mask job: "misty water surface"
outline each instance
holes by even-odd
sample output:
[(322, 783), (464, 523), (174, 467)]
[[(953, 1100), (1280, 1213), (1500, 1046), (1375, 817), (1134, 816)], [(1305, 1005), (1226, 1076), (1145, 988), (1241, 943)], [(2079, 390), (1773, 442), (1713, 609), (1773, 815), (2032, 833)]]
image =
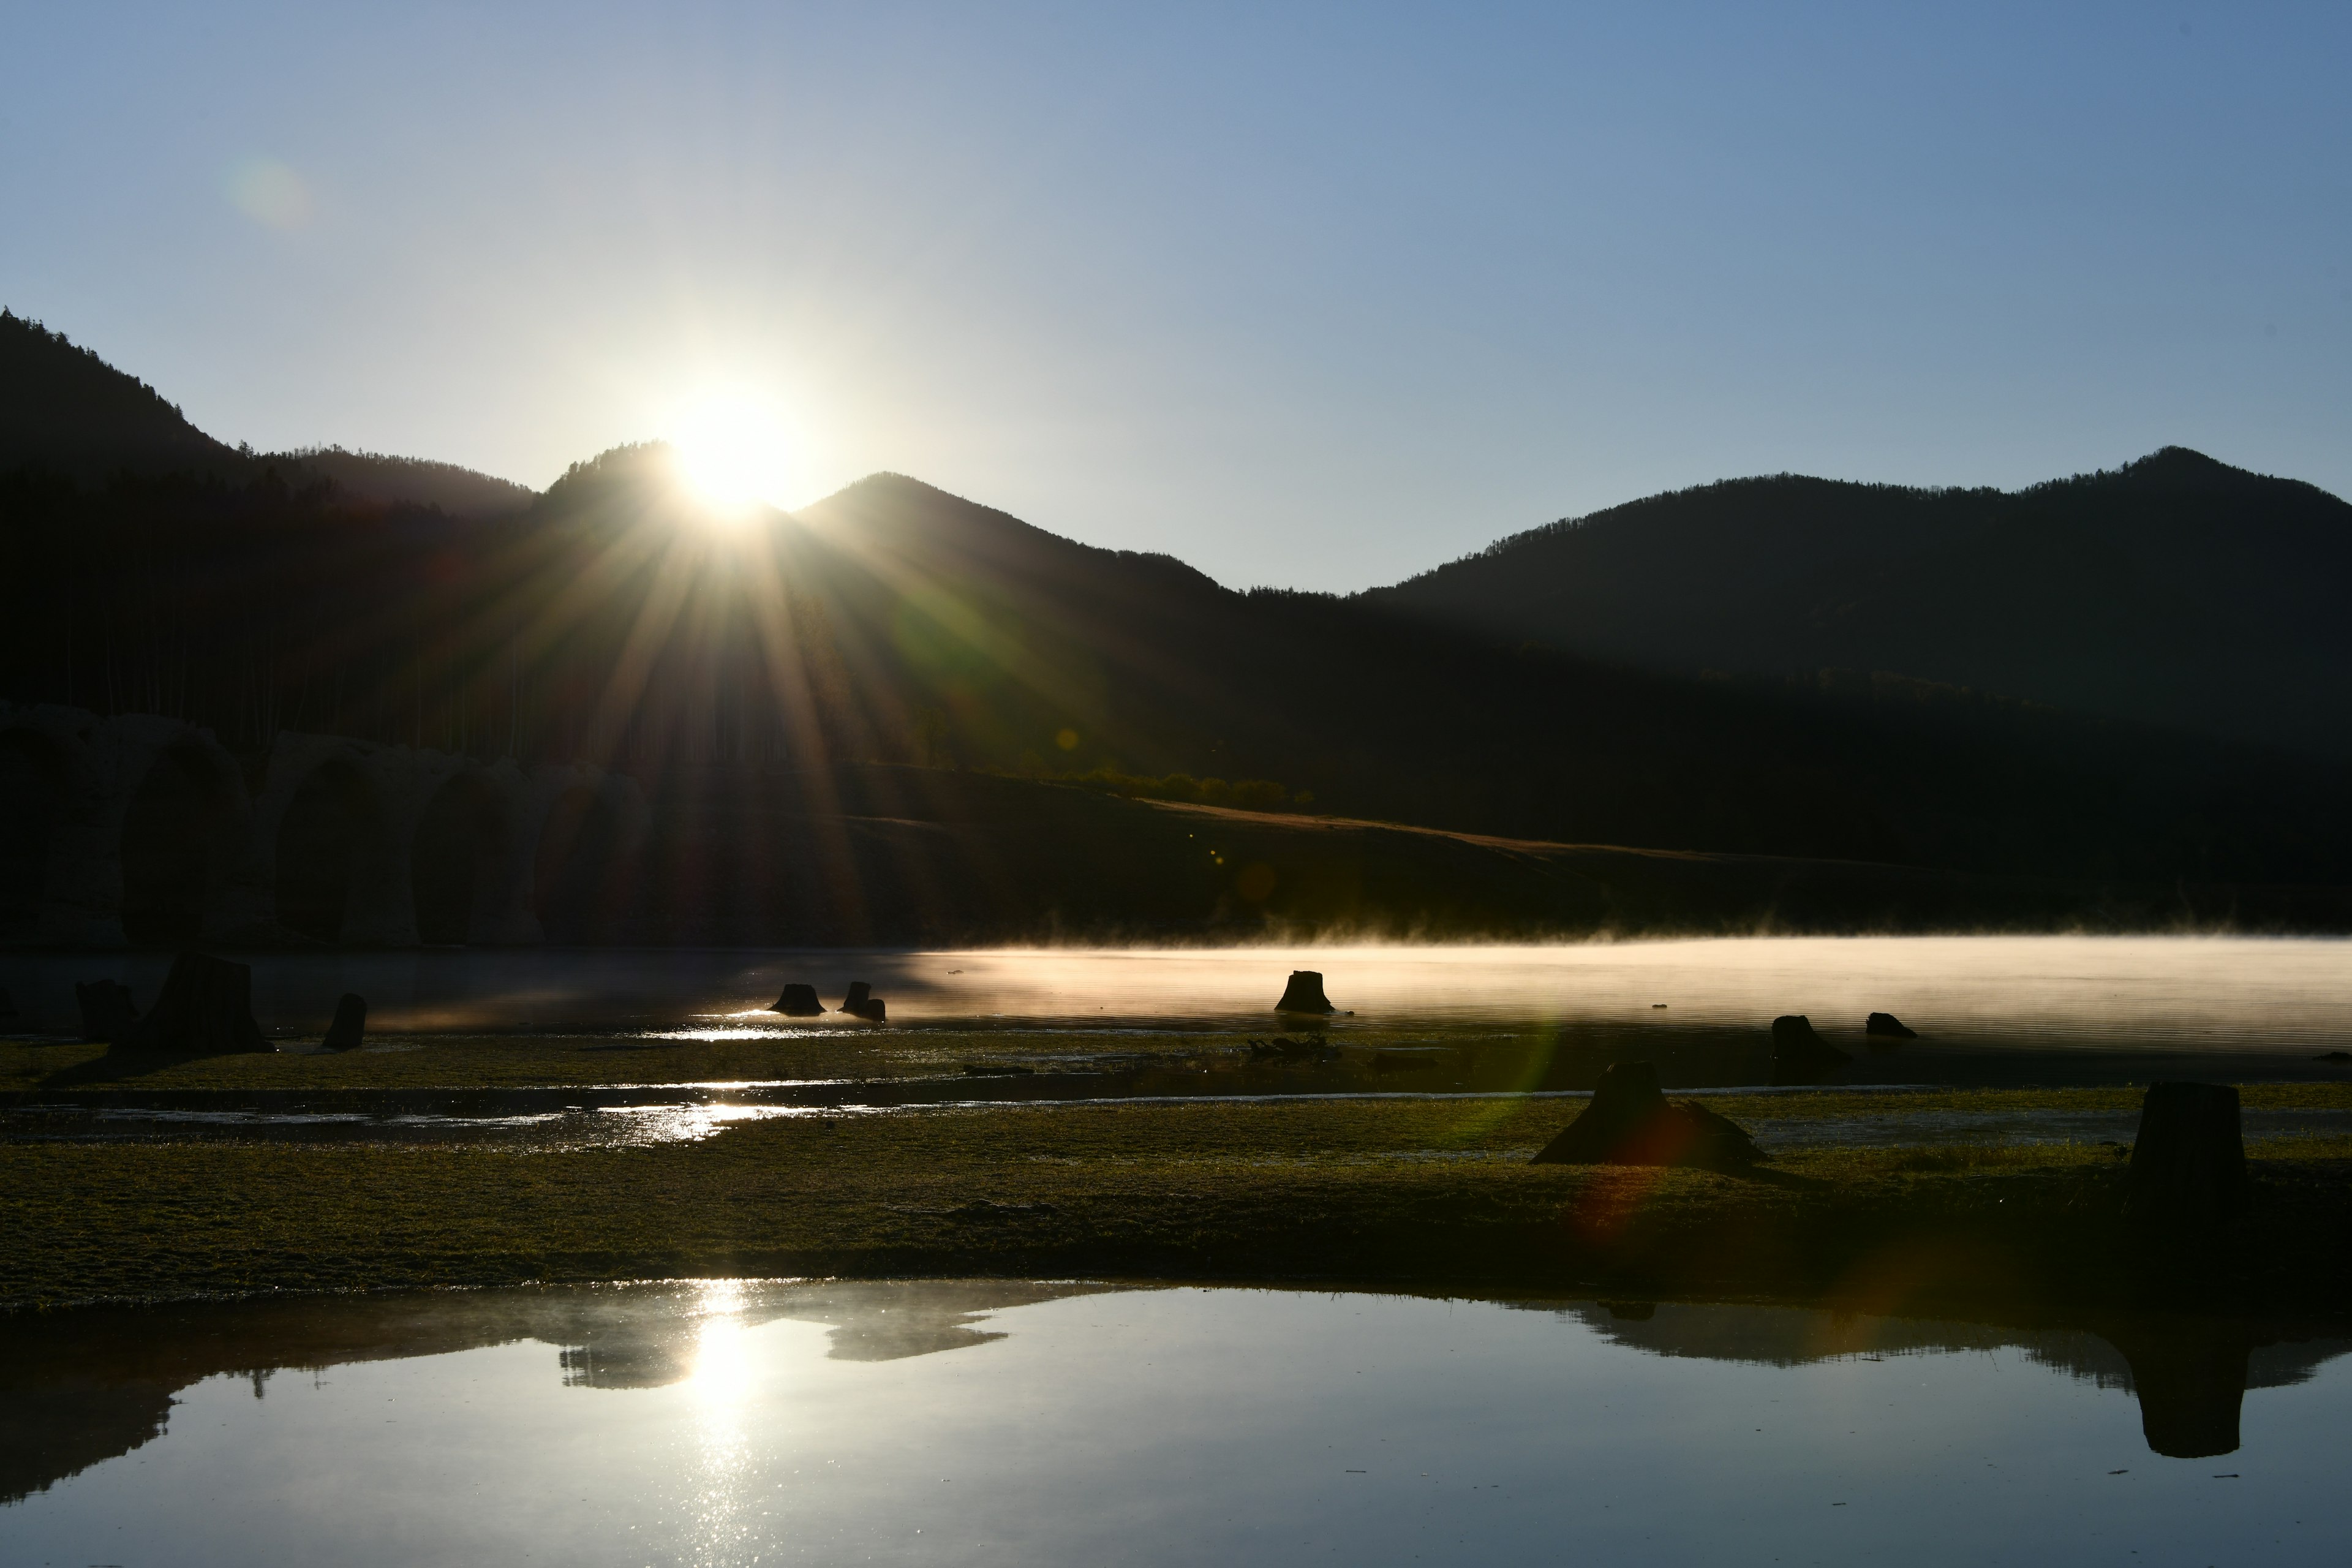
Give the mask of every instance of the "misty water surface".
[[(569, 1027), (711, 1034), (806, 1027), (762, 1012), (788, 981), (807, 981), (835, 1004), (854, 978), (871, 981), (897, 1027), (1267, 1028), (1290, 969), (1321, 970), (1342, 1027), (1536, 1029), (1601, 1025), (1760, 1027), (1779, 1014), (1805, 1013), (1826, 1033), (1857, 1032), (1869, 1011), (1894, 1011), (1933, 1039), (1955, 1045), (2221, 1050), (2326, 1048), (2352, 1037), (2352, 942), (2340, 939), (2032, 936), (2028, 937), (1758, 938), (1504, 947), (887, 952), (653, 949), (429, 950), (378, 952), (252, 953), (256, 1011), (265, 1028), (297, 1035), (321, 1031), (344, 990), (367, 995), (373, 1031), (495, 1032)], [(16, 999), (18, 1030), (65, 1032), (77, 1026), (72, 982), (103, 975), (127, 981), (142, 1005), (152, 998), (171, 961), (169, 953), (17, 953), (0, 958), (0, 980)]]

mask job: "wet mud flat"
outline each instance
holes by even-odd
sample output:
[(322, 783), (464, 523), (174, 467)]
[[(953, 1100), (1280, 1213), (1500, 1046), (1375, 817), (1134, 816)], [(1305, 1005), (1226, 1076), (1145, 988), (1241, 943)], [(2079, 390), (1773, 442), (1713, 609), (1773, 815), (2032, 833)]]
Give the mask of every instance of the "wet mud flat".
[[(1575, 1096), (1380, 1094), (973, 1102), (726, 1116), (721, 1106), (673, 1108), (704, 1122), (671, 1136), (526, 1139), (194, 1136), (158, 1122), (149, 1136), (0, 1142), (0, 1304), (15, 1307), (209, 1293), (723, 1275), (1077, 1275), (1184, 1279), (1356, 1279), (1427, 1285), (1799, 1293), (1866, 1288), (1883, 1299), (1964, 1305), (1992, 1292), (2123, 1304), (2206, 1298), (2263, 1310), (2336, 1300), (2352, 1283), (2352, 1138), (2335, 1129), (2349, 1105), (2336, 1086), (2284, 1085), (2245, 1090), (2250, 1114), (2277, 1126), (2250, 1142), (2252, 1197), (2243, 1221), (2182, 1260), (2175, 1238), (2141, 1236), (2123, 1221), (2124, 1159), (2114, 1140), (2019, 1138), (2040, 1117), (2106, 1118), (2128, 1112), (2131, 1090), (1777, 1093), (1713, 1096), (1707, 1103), (1752, 1130), (1766, 1160), (1738, 1172), (1528, 1163), (1583, 1106)], [(1923, 1142), (1835, 1142), (1842, 1121), (1877, 1136), (1906, 1119)]]
[[(1854, 1038), (1828, 1068), (1790, 1075), (1761, 1026), (1623, 1021), (1520, 1031), (1486, 1019), (1438, 1027), (1343, 1017), (1247, 1029), (887, 1026), (724, 1015), (671, 1030), (371, 1036), (363, 1047), (167, 1058), (55, 1039), (0, 1040), (0, 1307), (227, 1293), (726, 1275), (1048, 1275), (1792, 1293), (1872, 1286), (1925, 1304), (1971, 1304), (1998, 1287), (2064, 1301), (2143, 1303), (2200, 1293), (2263, 1310), (2326, 1300), (2352, 1285), (2352, 1069), (2319, 1051), (2055, 1048), (1914, 1038), (1894, 1047)], [(2209, 1070), (2242, 1089), (2254, 1200), (2242, 1225), (2195, 1250), (2193, 1265), (2122, 1222), (2124, 1162), (2145, 1081)], [(1654, 1060), (1665, 1087), (1747, 1128), (1764, 1159), (1747, 1171), (1530, 1165), (1613, 1064)]]
[[(220, 1142), (470, 1146), (529, 1153), (702, 1142), (741, 1123), (780, 1119), (838, 1120), (1025, 1109), (1040, 1112), (1149, 1103), (1170, 1108), (1276, 1102), (1409, 1100), (1473, 1110), (1483, 1101), (1559, 1102), (1564, 1115), (1590, 1099), (1584, 1091), (1456, 1092), (1381, 1089), (1120, 1095), (1081, 1075), (1066, 1082), (963, 1075), (933, 1080), (428, 1091), (183, 1090), (173, 1094), (26, 1098), (0, 1110), (0, 1144)], [(1701, 1092), (1699, 1102), (1748, 1126), (1766, 1153), (1832, 1149), (1920, 1149), (2089, 1144), (2123, 1153), (2137, 1132), (2140, 1111), (2111, 1091), (1955, 1091), (1895, 1086), (1857, 1091), (1824, 1089)], [(2242, 1118), (2247, 1142), (2352, 1141), (2352, 1086), (2339, 1095), (2294, 1085), (2248, 1089), (2256, 1103)], [(1511, 1149), (1462, 1156), (1519, 1158), (1534, 1151)]]
[(1831, 1068), (1791, 1075), (1774, 1062), (1766, 1031), (1667, 1026), (1523, 1034), (1488, 1026), (1435, 1031), (1286, 1021), (1286, 1027), (1244, 1034), (1160, 1029), (906, 1029), (739, 1024), (688, 1034), (378, 1036), (361, 1050), (331, 1054), (311, 1047), (191, 1060), (60, 1040), (0, 1039), (0, 1143), (236, 1142), (477, 1145), (527, 1152), (700, 1141), (751, 1121), (1159, 1103), (1203, 1107), (1265, 1101), (1428, 1101), (1475, 1118), (1514, 1102), (1551, 1103), (1566, 1117), (1616, 1061), (1655, 1061), (1662, 1082), (1751, 1126), (1767, 1150), (2129, 1142), (2146, 1081), (2201, 1076), (2250, 1084), (2246, 1131), (2252, 1140), (2326, 1138), (2352, 1131), (2352, 1064), (2310, 1055), (1954, 1047), (1926, 1040), (1862, 1047)]

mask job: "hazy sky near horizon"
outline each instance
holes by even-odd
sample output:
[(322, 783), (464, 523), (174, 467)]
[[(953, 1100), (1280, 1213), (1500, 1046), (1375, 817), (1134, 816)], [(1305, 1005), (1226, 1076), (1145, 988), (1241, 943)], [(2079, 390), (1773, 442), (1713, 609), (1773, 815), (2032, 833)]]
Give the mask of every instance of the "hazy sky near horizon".
[(0, 74), (0, 299), (154, 384), (211, 434), (269, 449), (323, 442), (445, 458), (542, 487), (575, 458), (667, 432), (708, 388), (736, 388), (780, 411), (794, 505), (878, 468), (900, 470), (1092, 543), (1173, 552), (1225, 582), (1347, 590), (1396, 579), (1525, 528), (1664, 489), (1757, 471), (2004, 487), (2122, 462), (2168, 442), (2352, 493), (2352, 6), (2331, 5), (280, 5), (19, 6)]

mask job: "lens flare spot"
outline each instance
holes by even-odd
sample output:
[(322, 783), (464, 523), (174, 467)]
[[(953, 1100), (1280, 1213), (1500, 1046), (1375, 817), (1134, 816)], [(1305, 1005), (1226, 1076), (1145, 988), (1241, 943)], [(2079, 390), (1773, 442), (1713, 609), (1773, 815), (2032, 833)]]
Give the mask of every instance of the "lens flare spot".
[(310, 220), (312, 201), (308, 185), (291, 167), (275, 159), (254, 157), (241, 161), (230, 170), (226, 191), (234, 205), (265, 226), (284, 230), (299, 228)]

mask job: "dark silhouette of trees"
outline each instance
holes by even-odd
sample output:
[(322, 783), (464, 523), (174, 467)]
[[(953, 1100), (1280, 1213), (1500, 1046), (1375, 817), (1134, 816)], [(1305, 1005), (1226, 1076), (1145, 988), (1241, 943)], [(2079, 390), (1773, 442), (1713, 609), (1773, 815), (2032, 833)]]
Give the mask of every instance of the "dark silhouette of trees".
[(1784, 475), (1736, 480), (1662, 495), (1539, 528), (1367, 597), (1452, 626), (1668, 672), (1720, 670), (1775, 678), (1829, 669), (1887, 671), (2118, 717), (2242, 739), (2352, 754), (2352, 623), (2339, 610), (2352, 592), (2352, 505), (2307, 484), (2250, 474), (2177, 447), (2120, 468), (2019, 490), (1899, 489)]
[[(1874, 860), (2008, 874), (2211, 883), (2352, 884), (2351, 763), (2032, 704), (1927, 679), (1748, 670), (1712, 677), (1647, 670), (1457, 625), (1403, 597), (1229, 591), (1168, 557), (1088, 548), (901, 477), (879, 474), (803, 511), (716, 527), (680, 488), (667, 450), (646, 445), (582, 462), (523, 510), (472, 513), (360, 493), (297, 459), (236, 455), (226, 468), (165, 458), (83, 467), (26, 459), (0, 468), (0, 698), (190, 718), (256, 763), (280, 730), (330, 732), (523, 761), (583, 758), (635, 773), (660, 803), (690, 800), (714, 770), (795, 772), (808, 789), (830, 763), (878, 762), (1085, 780), (1098, 790), (1263, 808), (1311, 798), (1315, 810), (1526, 838)], [(2240, 481), (2168, 457), (2158, 473), (2097, 477), (2014, 497), (1827, 487), (1843, 507), (1791, 573), (1846, 559), (1890, 494), (1929, 549), (1974, 537), (1988, 510), (2053, 537), (2073, 497)], [(1650, 502), (1661, 535), (1692, 549), (1744, 536), (1706, 497)], [(79, 353), (21, 323), (0, 323), (0, 353), (48, 361)], [(1719, 583), (1658, 633), (1706, 642)], [(1588, 525), (1559, 533), (1639, 556), (1641, 530)], [(1818, 480), (1752, 482), (1803, 516)], [(2216, 571), (2211, 594), (2238, 626), (2242, 584)], [(159, 420), (160, 398), (119, 388), (107, 395)], [(1693, 581), (1748, 571), (1749, 553)], [(1553, 548), (1550, 534), (1491, 556)], [(1764, 581), (1750, 596), (1796, 604)]]

